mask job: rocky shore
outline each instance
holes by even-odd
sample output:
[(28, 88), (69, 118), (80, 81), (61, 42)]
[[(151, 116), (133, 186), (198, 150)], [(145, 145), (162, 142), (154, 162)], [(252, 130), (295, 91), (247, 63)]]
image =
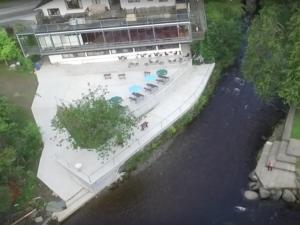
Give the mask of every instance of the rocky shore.
[(266, 199), (277, 201), (282, 200), (288, 203), (300, 203), (300, 190), (298, 189), (271, 189), (264, 187), (263, 186), (259, 180), (257, 175), (256, 175), (255, 171), (254, 171), (249, 174), (248, 178), (249, 178), (248, 188), (249, 189), (244, 192), (244, 197), (249, 200), (255, 200), (259, 199), (264, 200), (268, 200)]

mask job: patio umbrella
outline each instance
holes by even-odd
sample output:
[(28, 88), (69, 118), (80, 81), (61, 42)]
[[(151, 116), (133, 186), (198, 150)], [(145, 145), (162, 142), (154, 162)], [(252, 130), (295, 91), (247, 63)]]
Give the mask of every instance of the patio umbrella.
[(156, 75), (148, 75), (144, 76), (145, 83), (146, 82), (150, 82), (156, 80)]
[(165, 69), (160, 69), (155, 73), (158, 75), (165, 75), (169, 72)]
[(141, 86), (137, 85), (133, 85), (129, 87), (129, 92), (132, 93), (136, 92), (137, 93), (141, 92), (142, 89)]
[(119, 104), (124, 100), (119, 96), (115, 96), (109, 99), (110, 104), (111, 103), (114, 104)]

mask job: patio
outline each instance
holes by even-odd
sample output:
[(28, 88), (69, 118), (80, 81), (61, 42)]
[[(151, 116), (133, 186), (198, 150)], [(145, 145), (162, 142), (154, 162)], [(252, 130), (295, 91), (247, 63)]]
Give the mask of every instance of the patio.
[[(128, 68), (128, 61), (124, 62), (99, 63), (75, 65), (55, 65), (45, 64), (37, 74), (39, 85), (32, 108), (35, 119), (41, 130), (44, 143), (44, 148), (40, 162), (38, 176), (43, 182), (65, 201), (69, 210), (76, 210), (75, 203), (79, 205), (88, 200), (80, 196), (90, 197), (118, 178), (118, 169), (126, 160), (169, 126), (194, 104), (204, 89), (213, 69), (214, 65), (210, 64), (199, 66), (192, 66), (190, 60), (181, 63), (171, 64), (144, 66), (143, 59), (139, 59), (139, 66)], [(117, 148), (114, 153), (103, 159), (94, 152), (85, 150), (74, 151), (68, 143), (60, 142), (60, 138), (66, 134), (60, 134), (52, 128), (51, 121), (56, 113), (57, 104), (69, 103), (73, 100), (81, 98), (82, 93), (87, 93), (88, 88), (95, 88), (100, 85), (107, 88), (109, 92), (107, 99), (112, 99), (118, 96), (123, 100), (120, 104), (129, 107), (137, 117), (143, 115), (142, 123), (147, 121), (147, 127), (144, 131), (137, 127), (134, 136), (124, 148)], [(170, 80), (165, 84), (150, 82), (145, 79), (144, 72), (150, 72), (150, 76), (155, 75), (159, 69), (165, 69)], [(133, 84), (142, 87), (139, 92), (145, 99), (137, 103), (130, 101), (131, 93), (129, 89)], [(157, 87), (157, 91), (150, 93), (144, 89), (150, 83)], [(126, 74), (126, 79), (119, 79), (117, 75), (121, 72)], [(105, 79), (104, 74), (111, 74), (111, 79)], [(81, 166), (80, 169), (76, 168), (79, 162)], [(61, 217), (66, 216), (66, 211)], [(165, 57), (166, 63), (169, 57)]]

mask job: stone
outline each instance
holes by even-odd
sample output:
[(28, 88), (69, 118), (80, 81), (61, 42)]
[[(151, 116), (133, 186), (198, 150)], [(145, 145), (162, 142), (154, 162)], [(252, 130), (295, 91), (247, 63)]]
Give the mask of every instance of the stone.
[(282, 194), (282, 190), (272, 190), (270, 191), (271, 193), (271, 199), (277, 201), (281, 198)]
[(10, 65), (9, 66), (10, 69), (15, 69), (16, 68), (16, 64), (12, 64)]
[(66, 209), (66, 206), (64, 201), (52, 201), (48, 202), (46, 207), (46, 211), (51, 212), (58, 212), (63, 210)]
[(244, 197), (248, 200), (254, 200), (258, 199), (259, 196), (258, 193), (250, 190), (248, 190), (244, 192)]
[(261, 187), (260, 189), (259, 187), (259, 195), (261, 199), (268, 199), (271, 195), (270, 191), (269, 191), (266, 189)]
[(282, 199), (287, 202), (290, 203), (292, 203), (296, 201), (297, 200), (294, 194), (289, 190), (284, 190), (282, 195)]
[(41, 216), (37, 217), (34, 219), (35, 223), (39, 223), (43, 222), (43, 218), (44, 217)]
[(252, 191), (258, 191), (260, 187), (260, 184), (257, 182), (250, 182), (248, 185), (249, 189)]
[(255, 172), (256, 171), (252, 171), (248, 176), (248, 177), (250, 180), (250, 181), (254, 182), (258, 181), (258, 178)]
[(16, 66), (20, 66), (21, 65), (19, 61), (17, 61), (16, 64)]

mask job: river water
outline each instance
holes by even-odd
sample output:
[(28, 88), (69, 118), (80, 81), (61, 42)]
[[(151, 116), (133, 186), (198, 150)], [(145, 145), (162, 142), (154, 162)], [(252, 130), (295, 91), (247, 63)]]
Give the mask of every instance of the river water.
[[(184, 132), (176, 137), (168, 149), (148, 167), (127, 180), (116, 189), (103, 194), (97, 199), (93, 200), (67, 220), (63, 225), (197, 225), (296, 225), (300, 224), (300, 209), (287, 205), (283, 202), (261, 201), (250, 202), (243, 198), (243, 191), (247, 189), (249, 172), (255, 168), (257, 151), (262, 147), (264, 142), (262, 137), (270, 135), (274, 126), (286, 114), (281, 110), (282, 106), (278, 103), (268, 104), (263, 104), (255, 94), (252, 86), (236, 77), (241, 77), (240, 70), (240, 59), (243, 53), (243, 49), (235, 64), (225, 72), (210, 102), (200, 115), (190, 124)], [(247, 207), (245, 212), (237, 212), (235, 206)]]

